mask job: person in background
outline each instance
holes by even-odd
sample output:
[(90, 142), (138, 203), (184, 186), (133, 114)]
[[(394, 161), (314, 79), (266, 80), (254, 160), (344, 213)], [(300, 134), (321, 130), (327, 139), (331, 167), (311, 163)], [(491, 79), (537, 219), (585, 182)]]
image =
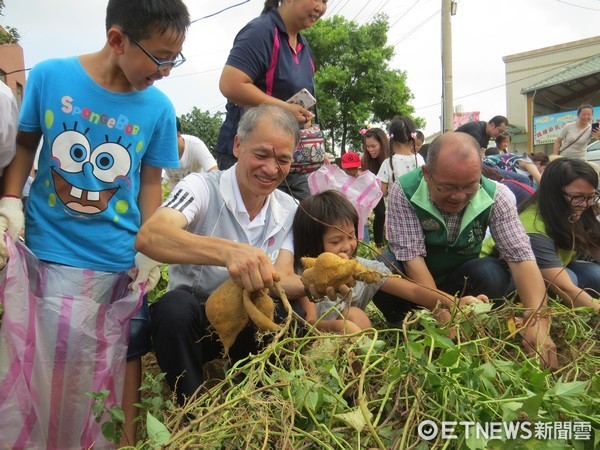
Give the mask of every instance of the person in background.
[(545, 168), (550, 162), (549, 156), (542, 152), (536, 152), (531, 155), (530, 158), (533, 161), (537, 168), (540, 173), (541, 175), (545, 169)]
[(593, 111), (593, 106), (589, 104), (581, 104), (577, 110), (577, 121), (566, 124), (561, 130), (553, 146), (553, 154), (577, 158), (585, 160), (587, 147), (592, 137), (600, 140), (600, 128), (592, 129)]
[[(454, 305), (464, 305), (477, 302), (489, 302), (485, 295), (460, 297), (456, 299), (450, 294), (422, 287), (408, 280), (397, 277), (387, 277), (391, 272), (383, 262), (357, 257), (358, 262), (366, 268), (382, 274), (382, 279), (369, 285), (360, 281), (353, 287), (350, 299), (339, 296), (334, 300), (327, 298), (319, 301), (316, 305), (305, 298), (301, 300), (303, 308), (307, 312), (306, 319), (312, 325), (320, 319), (317, 328), (328, 331), (354, 333), (371, 326), (370, 320), (364, 310), (373, 298), (380, 299), (403, 307), (403, 299), (408, 299), (412, 306), (422, 306), (434, 311), (439, 321), (443, 323), (450, 319), (449, 310)], [(355, 258), (357, 246), (358, 214), (353, 205), (337, 191), (327, 190), (303, 200), (296, 212), (293, 224), (294, 242), (294, 263), (297, 273), (302, 271), (301, 256), (317, 257), (324, 252), (329, 252), (348, 258)]]
[[(524, 335), (524, 346), (538, 352), (547, 366), (557, 367), (556, 348), (549, 335), (550, 327), (547, 316), (536, 314), (547, 305), (545, 287), (527, 236), (518, 217), (513, 199), (507, 188), (481, 176), (480, 144), (468, 134), (457, 132), (447, 132), (435, 139), (429, 149), (427, 163), (420, 171), (409, 172), (392, 185), (388, 200), (387, 224), (388, 240), (394, 259), (410, 279), (428, 287), (450, 293), (483, 294), (494, 300), (510, 293), (511, 274), (521, 300), (527, 309), (526, 318), (532, 316)], [(492, 235), (496, 241), (503, 261), (496, 258), (480, 258), (479, 255), (488, 225)], [(394, 303), (377, 304), (389, 321), (395, 321)]]
[(511, 141), (511, 136), (507, 134), (501, 134), (495, 138), (495, 142), (496, 146), (487, 148), (485, 152), (485, 156), (509, 153), (507, 149)]
[[(164, 0), (157, 2), (142, 0), (109, 0), (106, 12), (106, 44), (97, 52), (68, 58), (47, 60), (36, 65), (29, 75), (20, 117), (16, 155), (4, 173), (4, 195), (0, 201), (1, 257), (4, 266), (6, 255), (4, 233), (8, 229), (13, 239), (17, 238), (24, 222), (21, 199), (23, 188), (32, 168), (38, 144), (42, 141), (37, 174), (31, 185), (26, 211), (25, 241), (37, 258), (61, 270), (68, 270), (68, 266), (106, 272), (112, 276), (136, 266), (132, 288), (137, 291), (141, 283), (149, 282), (148, 289), (157, 281), (158, 264), (141, 254), (136, 254), (133, 243), (139, 227), (161, 203), (161, 171), (163, 167), (177, 167), (175, 110), (170, 100), (153, 85), (185, 61), (181, 52), (190, 20), (187, 8), (181, 0)], [(124, 443), (135, 444), (137, 404), (140, 400), (141, 358), (151, 347), (147, 304), (145, 300), (138, 315), (131, 320), (129, 345), (122, 406), (125, 414)], [(73, 408), (83, 414), (89, 407), (90, 399), (76, 398), (71, 405), (62, 405), (63, 409)], [(102, 117), (127, 119), (128, 123), (99, 120), (101, 112)], [(69, 284), (65, 282), (64, 295), (69, 295)], [(85, 356), (93, 360), (94, 354)]]
[(341, 167), (346, 174), (351, 177), (355, 177), (359, 175), (360, 171), (362, 165), (360, 157), (356, 152), (351, 151), (344, 153), (341, 158)]
[(168, 187), (171, 189), (182, 179), (190, 173), (209, 172), (217, 169), (217, 163), (207, 147), (202, 140), (194, 136), (182, 133), (180, 118), (176, 118), (178, 152), (180, 165), (179, 168), (174, 168), (164, 169), (168, 180)]
[(424, 143), (425, 139), (425, 137), (422, 131), (418, 130), (414, 133), (416, 133), (415, 146), (415, 152), (421, 153), (420, 152), (420, 150)]
[[(19, 115), (19, 109), (16, 100), (12, 91), (5, 83), (0, 80), (0, 181), (2, 176), (4, 169), (12, 160), (16, 152), (16, 139)], [(0, 192), (1, 195), (1, 187)]]
[(499, 171), (504, 178), (514, 180), (533, 187), (533, 183), (539, 186), (541, 175), (534, 162), (525, 154), (498, 153), (499, 149), (495, 149), (495, 155), (488, 149), (485, 156), (482, 161), (483, 165), (491, 167)]
[(462, 125), (455, 130), (457, 132), (463, 132), (470, 135), (479, 143), (480, 149), (480, 156), (483, 157), (491, 139), (505, 133), (508, 127), (508, 119), (500, 115), (495, 116), (487, 122), (481, 121), (468, 122)]
[(377, 175), (377, 177), (381, 180), (384, 196), (387, 196), (389, 187), (401, 176), (421, 166), (425, 163), (421, 155), (415, 152), (416, 130), (416, 125), (411, 118), (404, 116), (396, 116), (392, 120), (389, 126), (390, 152), (390, 157), (382, 165)]
[[(385, 131), (380, 128), (365, 128), (360, 131), (363, 149), (362, 164), (362, 171), (368, 170), (375, 175), (377, 175), (382, 165), (389, 156), (389, 141)], [(373, 239), (377, 248), (382, 248), (385, 244), (384, 237), (385, 215), (385, 201), (383, 197), (375, 207), (373, 211)], [(364, 236), (370, 236), (367, 229)]]
[[(261, 15), (248, 23), (237, 35), (219, 81), (219, 88), (228, 101), (226, 107), (226, 118), (220, 130), (215, 151), (219, 169), (224, 170), (232, 166), (236, 161), (233, 151), (237, 126), (245, 108), (264, 103), (277, 105), (288, 110), (296, 119), (300, 127), (308, 126), (315, 116), (311, 111), (299, 104), (288, 103), (287, 100), (302, 89), (306, 89), (315, 98), (314, 81), (314, 64), (312, 51), (301, 31), (310, 28), (327, 11), (327, 0), (266, 0)], [(288, 185), (294, 197), (301, 199), (310, 195), (307, 182), (308, 171), (294, 164), (282, 187), (286, 193)], [(311, 164), (311, 171), (318, 169), (320, 165)]]

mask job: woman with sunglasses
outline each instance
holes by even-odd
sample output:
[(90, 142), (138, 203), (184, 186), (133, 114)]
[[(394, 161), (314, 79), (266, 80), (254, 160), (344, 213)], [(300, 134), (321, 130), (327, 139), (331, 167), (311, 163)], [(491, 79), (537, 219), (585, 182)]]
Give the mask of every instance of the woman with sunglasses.
[[(575, 307), (588, 306), (600, 311), (600, 231), (600, 223), (596, 215), (600, 214), (598, 184), (598, 174), (593, 167), (586, 162), (575, 158), (559, 158), (548, 165), (542, 175), (542, 182), (533, 197), (519, 206), (520, 218), (531, 240), (531, 244), (539, 267), (543, 277), (551, 291), (562, 299), (565, 303)], [(580, 254), (586, 255), (591, 261), (578, 260)]]

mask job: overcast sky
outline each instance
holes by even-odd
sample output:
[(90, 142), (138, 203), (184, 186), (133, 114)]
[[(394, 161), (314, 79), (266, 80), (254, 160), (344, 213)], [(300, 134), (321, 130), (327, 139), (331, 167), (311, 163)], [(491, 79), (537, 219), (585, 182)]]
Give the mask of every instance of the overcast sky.
[[(464, 111), (481, 111), (481, 120), (487, 120), (495, 114), (506, 114), (504, 56), (595, 36), (600, 22), (600, 0), (458, 0), (458, 11), (452, 20), (454, 103), (462, 105)], [(425, 135), (440, 130), (441, 90), (440, 12), (442, 0), (329, 0), (327, 17), (338, 13), (361, 24), (368, 22), (378, 10), (389, 15), (388, 43), (394, 46), (396, 54), (390, 66), (407, 72), (407, 82), (414, 95), (412, 103), (418, 116), (427, 120)], [(27, 68), (47, 58), (68, 56), (96, 51), (105, 44), (104, 19), (107, 0), (5, 0), (4, 17), (0, 17), (0, 24), (16, 27), (20, 34)], [(171, 76), (158, 82), (157, 86), (169, 95), (179, 115), (189, 112), (194, 106), (211, 112), (224, 111), (225, 100), (218, 89), (218, 79), (236, 33), (250, 20), (261, 13), (264, 0), (251, 0), (216, 16), (196, 22), (191, 25), (183, 51), (188, 61), (171, 72)], [(216, 12), (244, 0), (185, 0), (193, 20)]]

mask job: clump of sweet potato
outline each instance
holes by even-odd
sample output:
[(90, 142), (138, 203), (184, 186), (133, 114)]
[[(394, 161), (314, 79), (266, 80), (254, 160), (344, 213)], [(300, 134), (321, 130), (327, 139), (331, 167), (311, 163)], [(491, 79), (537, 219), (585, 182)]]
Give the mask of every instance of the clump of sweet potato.
[(301, 276), (303, 284), (307, 287), (314, 285), (318, 293), (326, 296), (326, 288), (329, 286), (336, 288), (342, 285), (352, 285), (354, 281), (361, 281), (367, 283), (373, 283), (381, 280), (383, 275), (375, 271), (368, 269), (363, 266), (355, 259), (346, 259), (329, 252), (324, 252), (316, 258), (302, 257), (301, 262), (305, 269)]
[(206, 316), (217, 333), (224, 347), (225, 356), (234, 343), (238, 335), (251, 320), (255, 323), (260, 331), (277, 331), (280, 327), (274, 323), (274, 315), (275, 305), (267, 290), (249, 293), (229, 279), (222, 284), (208, 297), (205, 308)]

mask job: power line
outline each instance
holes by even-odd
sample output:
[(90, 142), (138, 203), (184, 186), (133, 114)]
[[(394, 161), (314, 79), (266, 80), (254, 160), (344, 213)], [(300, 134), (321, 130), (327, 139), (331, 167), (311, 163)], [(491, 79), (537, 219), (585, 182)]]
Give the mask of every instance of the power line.
[(223, 12), (249, 2), (251, 0), (243, 0), (245, 1), (230, 6), (214, 13), (201, 17), (190, 22), (190, 24), (215, 16)]
[(403, 14), (391, 25), (390, 25), (389, 29), (390, 29), (395, 25), (412, 10), (417, 4), (419, 0), (416, 0), (412, 6)]
[(434, 17), (438, 14), (439, 14), (441, 10), (439, 10), (435, 12), (430, 16), (415, 27), (408, 32), (391, 46), (395, 47), (423, 26)]
[(576, 7), (588, 10), (595, 11), (600, 11), (600, 9), (591, 8), (575, 4), (562, 0), (557, 0), (557, 2)]
[[(499, 88), (508, 86), (530, 78), (536, 77), (545, 73), (560, 69), (584, 60), (590, 58), (587, 56), (566, 63), (562, 65), (555, 67), (518, 79), (514, 80), (510, 82), (484, 89), (483, 90), (456, 97), (453, 99), (458, 100), (490, 91)], [(441, 104), (441, 102), (437, 102), (423, 107), (415, 108), (415, 111), (425, 109), (432, 107), (437, 106)]]

